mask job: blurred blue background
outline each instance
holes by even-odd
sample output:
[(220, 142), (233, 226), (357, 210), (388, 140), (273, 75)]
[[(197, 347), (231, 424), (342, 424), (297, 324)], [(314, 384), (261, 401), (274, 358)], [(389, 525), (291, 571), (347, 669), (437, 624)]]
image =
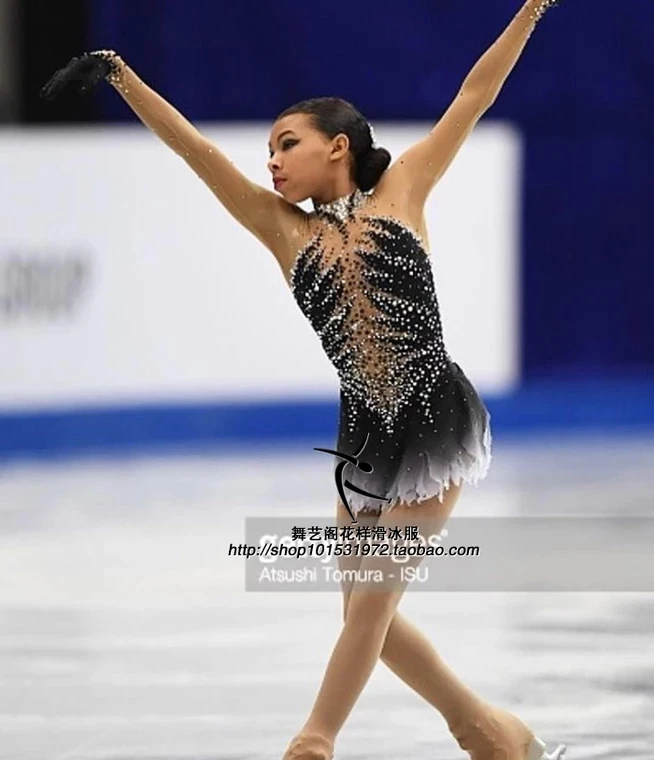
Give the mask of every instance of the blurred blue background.
[[(520, 128), (525, 141), (523, 229), (523, 379), (649, 373), (654, 369), (654, 319), (651, 296), (654, 273), (654, 232), (649, 215), (654, 191), (654, 47), (649, 36), (654, 25), (654, 7), (645, 0), (618, 5), (607, 0), (565, 0), (545, 14), (485, 120), (509, 120)], [(126, 0), (97, 0), (92, 6), (89, 43), (95, 48), (114, 48), (192, 120), (273, 120), (288, 104), (317, 95), (335, 94), (356, 103), (370, 120), (437, 119), (444, 112), (470, 68), (503, 29), (521, 5), (514, 0), (468, 3), (445, 0), (340, 4), (306, 4), (291, 0), (269, 3), (233, 3)], [(131, 121), (135, 118), (124, 102), (105, 88), (99, 95), (103, 119)]]
[[(654, 18), (654, 7), (646, 0), (619, 5), (608, 0), (564, 0), (544, 16), (482, 124), (498, 120), (515, 125), (524, 140), (520, 219), (521, 388), (509, 397), (487, 398), (498, 431), (547, 425), (654, 426), (654, 342), (651, 285), (654, 275), (654, 234), (650, 209), (654, 188), (654, 51), (649, 38)], [(45, 127), (54, 123), (116, 124), (137, 122), (137, 118), (109, 86), (84, 101), (69, 99), (47, 108), (35, 95), (52, 71), (83, 50), (113, 47), (149, 83), (193, 121), (218, 123), (271, 122), (282, 109), (301, 98), (334, 94), (353, 101), (370, 120), (438, 120), (469, 70), (505, 27), (521, 5), (513, 0), (471, 4), (445, 0), (309, 5), (292, 0), (242, 3), (205, 0), (102, 0), (49, 3), (38, 0), (3, 11), (4, 38), (19, 43), (5, 47), (5, 70), (15, 74), (3, 77), (3, 124)], [(168, 437), (194, 438), (196, 413), (208, 438), (228, 436), (230, 414), (238, 430), (240, 416), (232, 408), (204, 407), (183, 412), (188, 429), (165, 412), (140, 409), (124, 412), (142, 429), (166, 428)], [(4, 410), (0, 447), (11, 452), (25, 418)], [(74, 422), (37, 414), (28, 429), (61, 438), (54, 430)], [(311, 406), (314, 423), (322, 427), (334, 408)], [(111, 439), (111, 424), (125, 431), (124, 421), (112, 414), (102, 423), (105, 439)], [(258, 419), (276, 414), (264, 404), (254, 411)]]

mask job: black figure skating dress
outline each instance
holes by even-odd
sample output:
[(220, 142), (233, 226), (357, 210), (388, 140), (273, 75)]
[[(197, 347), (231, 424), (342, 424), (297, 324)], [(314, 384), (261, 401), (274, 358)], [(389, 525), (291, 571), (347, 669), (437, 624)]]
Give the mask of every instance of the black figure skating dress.
[[(469, 380), (445, 349), (432, 269), (424, 244), (410, 228), (387, 216), (366, 214), (367, 194), (357, 189), (354, 193), (326, 204), (316, 204), (314, 213), (325, 223), (297, 255), (291, 270), (290, 286), (298, 305), (315, 330), (340, 379), (340, 417), (336, 450), (353, 456), (368, 436), (368, 441), (358, 458), (374, 467), (369, 474), (347, 463), (343, 480), (389, 501), (364, 496), (346, 489), (347, 501), (354, 514), (388, 509), (399, 502), (415, 502), (442, 495), (450, 483), (476, 483), (485, 476), (491, 459), (490, 415)], [(334, 469), (343, 460), (334, 456)]]

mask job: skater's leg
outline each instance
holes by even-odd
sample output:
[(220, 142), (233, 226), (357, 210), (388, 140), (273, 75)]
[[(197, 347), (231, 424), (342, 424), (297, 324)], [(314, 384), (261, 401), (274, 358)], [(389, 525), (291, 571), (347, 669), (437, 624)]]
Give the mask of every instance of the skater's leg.
[[(402, 680), (439, 711), (449, 725), (456, 722), (459, 718), (481, 708), (484, 702), (463, 683), (443, 661), (429, 641), (415, 626), (396, 610), (388, 630), (381, 654), (382, 661)], [(439, 522), (433, 526), (434, 530), (442, 528), (457, 502), (462, 490), (462, 486), (451, 486), (438, 512)], [(363, 557), (353, 554), (339, 557), (339, 568), (343, 570), (358, 570)], [(344, 573), (342, 584), (343, 596), (343, 618), (346, 619), (352, 584), (348, 574)], [(337, 524), (342, 527), (352, 522), (340, 499), (337, 503)], [(357, 519), (361, 525), (372, 527), (378, 523), (379, 515), (358, 514)]]
[[(520, 722), (508, 713), (487, 703), (460, 680), (442, 659), (424, 634), (397, 610), (387, 631), (380, 658), (397, 676), (440, 712), (461, 748), (476, 751), (475, 757), (491, 756), (495, 746), (504, 747), (508, 741), (523, 747), (533, 734)], [(343, 570), (357, 570), (360, 566), (362, 558), (353, 553), (339, 558), (339, 568)], [(349, 603), (353, 583), (345, 573), (342, 580), (343, 599), (343, 618), (347, 618)], [(337, 503), (337, 521), (339, 525), (347, 525), (352, 522), (340, 499)], [(361, 514), (356, 518), (362, 525), (373, 527), (378, 523), (378, 516)], [(458, 499), (458, 492), (443, 509), (442, 522), (443, 526)]]
[[(386, 581), (380, 586), (374, 582), (357, 580), (350, 591), (347, 618), (328, 664), (320, 689), (312, 710), (303, 728), (291, 743), (283, 760), (292, 760), (321, 756), (308, 754), (307, 736), (321, 737), (332, 745), (369, 678), (380, 656), (391, 621), (407, 583), (399, 578), (387, 580), (399, 575), (397, 564), (392, 556), (375, 554), (363, 557), (359, 573), (367, 578), (379, 573)], [(419, 534), (427, 536), (444, 508), (449, 512), (449, 505), (444, 506), (438, 499), (423, 501), (418, 511), (412, 505), (398, 504), (381, 516), (377, 524), (387, 530), (394, 528), (403, 531), (406, 526), (417, 526)], [(424, 557), (411, 555), (404, 566), (417, 567)], [(446, 492), (445, 501), (456, 498), (457, 492)], [(323, 757), (331, 757), (327, 752)]]

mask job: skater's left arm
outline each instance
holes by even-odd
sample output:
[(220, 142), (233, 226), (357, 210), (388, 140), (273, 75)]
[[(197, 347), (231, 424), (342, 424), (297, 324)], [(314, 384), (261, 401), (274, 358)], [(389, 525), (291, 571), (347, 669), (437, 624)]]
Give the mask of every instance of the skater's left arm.
[(456, 96), (443, 116), (426, 137), (415, 144), (401, 155), (382, 177), (379, 187), (398, 188), (409, 195), (411, 206), (421, 210), (432, 189), (448, 168), (458, 151), (481, 117), (494, 102), (510, 72), (514, 67), (537, 23), (547, 8), (555, 4), (558, 0), (527, 0), (501, 35), (476, 63), (464, 80)]

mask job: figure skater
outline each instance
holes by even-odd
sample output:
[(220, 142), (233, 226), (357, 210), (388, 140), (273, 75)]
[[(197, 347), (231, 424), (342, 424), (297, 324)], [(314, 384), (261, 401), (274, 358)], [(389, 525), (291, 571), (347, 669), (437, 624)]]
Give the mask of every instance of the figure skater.
[[(445, 349), (429, 254), (424, 209), (426, 199), (482, 115), (491, 107), (539, 20), (558, 0), (527, 0), (497, 40), (471, 69), (450, 107), (429, 134), (407, 150), (391, 167), (389, 151), (376, 145), (370, 123), (349, 103), (334, 96), (305, 100), (285, 110), (275, 120), (270, 135), (268, 167), (277, 193), (248, 180), (216, 146), (138, 77), (113, 50), (96, 51), (75, 59), (53, 76), (41, 93), (52, 99), (72, 81), (83, 94), (105, 79), (114, 86), (142, 121), (198, 174), (227, 210), (274, 255), (303, 314), (309, 319), (340, 379), (339, 452), (352, 455), (369, 435), (362, 459), (373, 466), (353, 470), (351, 483), (359, 489), (350, 499), (360, 522), (385, 527), (444, 524), (459, 497), (464, 483), (475, 483), (485, 476), (490, 460), (490, 416), (472, 385)], [(476, 696), (442, 661), (426, 638), (396, 610), (405, 586), (374, 592), (358, 580), (343, 584), (343, 625), (310, 715), (285, 752), (282, 760), (331, 760), (335, 741), (379, 659), (441, 713), (457, 743), (475, 760), (555, 760), (563, 758), (565, 744), (552, 751), (515, 715)], [(340, 567), (387, 571), (393, 563), (387, 556), (351, 556), (339, 559)], [(351, 524), (351, 516), (339, 497), (336, 507), (338, 525)], [(308, 213), (296, 205), (311, 197), (314, 211)]]

